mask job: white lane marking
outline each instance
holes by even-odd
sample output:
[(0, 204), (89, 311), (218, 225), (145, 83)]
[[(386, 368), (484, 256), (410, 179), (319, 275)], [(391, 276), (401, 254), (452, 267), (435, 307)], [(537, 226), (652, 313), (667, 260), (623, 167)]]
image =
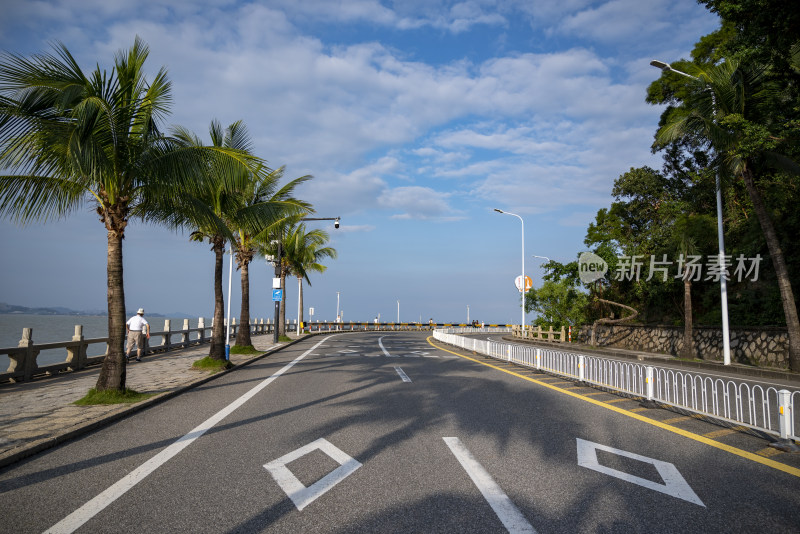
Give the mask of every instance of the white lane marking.
[(483, 467), (457, 437), (442, 437), (457, 459), (508, 531), (513, 534), (519, 533), (536, 534), (535, 530), (510, 499), (497, 484)]
[[(655, 491), (663, 493), (705, 507), (703, 503), (688, 484), (674, 465), (670, 463), (653, 459), (648, 457), (577, 438), (578, 465), (588, 468)], [(601, 465), (598, 460), (596, 452), (597, 448), (617, 455), (652, 464), (664, 481), (663, 485), (634, 475)]]
[(390, 357), (395, 357), (397, 356), (392, 356), (386, 349), (382, 343), (382, 340), (384, 336), (381, 336), (379, 339), (379, 346), (383, 352), (385, 356)]
[(170, 445), (127, 475), (47, 530), (45, 534), (52, 533), (72, 533), (158, 468), (179, 453), (207, 431), (233, 412), (308, 355), (330, 337), (322, 340), (313, 347), (289, 363), (269, 377)]
[(399, 366), (395, 366), (394, 368), (398, 375), (399, 375), (403, 382), (407, 382), (409, 383), (413, 381), (407, 376), (407, 375)]
[[(345, 453), (323, 438), (321, 438), (262, 466), (269, 471), (273, 478), (292, 501), (299, 511), (303, 510), (306, 506), (321, 496), (363, 465)], [(309, 487), (304, 486), (300, 480), (288, 469), (287, 465), (317, 449), (323, 452), (336, 461), (340, 466)]]

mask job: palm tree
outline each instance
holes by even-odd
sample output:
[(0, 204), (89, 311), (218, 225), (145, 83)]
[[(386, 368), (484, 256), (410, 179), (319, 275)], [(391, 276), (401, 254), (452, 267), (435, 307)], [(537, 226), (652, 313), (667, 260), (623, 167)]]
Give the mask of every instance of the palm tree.
[[(283, 166), (278, 169), (270, 172), (249, 182), (247, 190), (242, 193), (246, 206), (256, 206), (265, 202), (286, 202), (285, 216), (294, 216), (313, 212), (310, 204), (292, 197), (296, 187), (312, 178), (309, 174), (292, 180), (283, 186), (279, 187), (285, 168)], [(246, 225), (238, 226), (235, 235), (235, 254), (237, 266), (241, 273), (241, 295), (240, 326), (237, 332), (235, 344), (242, 347), (251, 346), (250, 328), (244, 326), (249, 324), (250, 318), (249, 279), (249, 265), (256, 253), (259, 236), (250, 232)], [(264, 229), (260, 234), (267, 236), (276, 229), (274, 224)], [(279, 223), (284, 220), (280, 218)]]
[[(702, 249), (711, 249), (715, 232), (715, 222), (712, 216), (704, 214), (685, 214), (678, 217), (673, 228), (673, 244), (682, 259), (688, 260), (692, 256), (699, 256)], [(684, 338), (681, 356), (688, 359), (694, 359), (697, 355), (694, 349), (693, 332), (692, 277), (698, 278), (699, 271), (695, 272), (692, 268), (688, 268), (685, 260), (679, 273), (684, 285)]]
[(298, 325), (303, 322), (303, 278), (310, 284), (309, 273), (314, 272), (323, 273), (327, 268), (319, 262), (326, 258), (336, 259), (338, 253), (334, 248), (322, 246), (329, 240), (329, 234), (321, 229), (307, 231), (305, 225), (301, 224), (295, 227), (287, 239), (285, 252), (289, 271), (297, 277), (298, 281), (299, 300), (298, 309), (299, 313), (298, 320)]
[[(771, 217), (756, 182), (756, 159), (779, 161), (786, 160), (769, 152), (764, 146), (769, 146), (764, 140), (770, 137), (761, 133), (768, 130), (765, 117), (758, 117), (759, 104), (766, 100), (777, 98), (767, 79), (767, 69), (761, 65), (745, 66), (730, 60), (703, 70), (693, 69), (699, 80), (686, 82), (696, 86), (687, 95), (680, 106), (668, 110), (666, 122), (657, 133), (657, 143), (666, 144), (690, 136), (704, 138), (717, 155), (715, 164), (722, 170), (742, 178), (762, 230), (777, 277), (789, 338), (789, 360), (791, 369), (800, 370), (800, 322), (784, 254)], [(754, 135), (763, 137), (758, 144)]]
[[(168, 114), (171, 101), (171, 84), (163, 66), (150, 83), (146, 80), (144, 64), (149, 54), (147, 45), (137, 37), (129, 50), (116, 52), (113, 70), (108, 72), (97, 67), (86, 76), (64, 44), (56, 44), (53, 53), (35, 55), (31, 58), (5, 53), (0, 56), (0, 167), (10, 173), (0, 177), (0, 213), (19, 223), (61, 218), (87, 204), (92, 204), (107, 232), (108, 348), (96, 385), (97, 390), (125, 389), (126, 371), (123, 348), (126, 316), (123, 276), (122, 244), (130, 218), (145, 218), (153, 205), (164, 198), (177, 195), (194, 185), (194, 178), (213, 154), (208, 150), (183, 146), (161, 132), (158, 125)], [(232, 167), (249, 166), (253, 159), (228, 151), (218, 151), (212, 156)]]
[[(223, 271), (223, 261), (226, 244), (235, 242), (237, 228), (254, 235), (285, 217), (285, 210), (297, 208), (290, 202), (261, 199), (256, 202), (249, 194), (256, 189), (253, 183), (268, 182), (270, 170), (261, 165), (247, 169), (230, 165), (223, 159), (215, 158), (210, 160), (205, 168), (199, 170), (196, 177), (199, 185), (191, 194), (174, 197), (163, 203), (154, 217), (159, 220), (166, 220), (174, 227), (192, 228), (191, 239), (195, 241), (208, 241), (215, 256), (214, 279), (214, 316), (209, 358), (225, 360), (224, 298), (222, 289)], [(223, 129), (218, 121), (211, 121), (210, 134), (213, 148), (233, 151), (240, 154), (252, 154), (252, 148), (248, 132), (240, 120)], [(202, 141), (188, 130), (178, 129), (175, 136), (184, 147), (204, 147)]]

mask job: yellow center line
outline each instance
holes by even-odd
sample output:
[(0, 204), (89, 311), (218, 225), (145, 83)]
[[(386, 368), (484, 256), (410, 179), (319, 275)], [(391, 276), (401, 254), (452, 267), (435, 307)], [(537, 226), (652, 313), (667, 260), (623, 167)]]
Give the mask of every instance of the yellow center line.
[(586, 395), (573, 392), (545, 382), (541, 380), (530, 377), (448, 350), (433, 343), (430, 335), (426, 341), (435, 348), (443, 351), (514, 376), (573, 397), (618, 413), (707, 445), (736, 455), (800, 478), (800, 469), (789, 466), (750, 452), (742, 450), (694, 433), (649, 418), (613, 405), (608, 404), (600, 400), (590, 398)]

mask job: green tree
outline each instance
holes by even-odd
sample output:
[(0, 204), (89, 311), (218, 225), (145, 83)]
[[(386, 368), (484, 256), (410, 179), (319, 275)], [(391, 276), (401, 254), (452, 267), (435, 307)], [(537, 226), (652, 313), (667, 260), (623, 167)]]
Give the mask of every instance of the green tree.
[[(668, 109), (665, 122), (657, 134), (657, 142), (666, 144), (686, 136), (704, 138), (717, 155), (715, 163), (720, 171), (742, 179), (765, 239), (776, 275), (789, 337), (789, 356), (791, 369), (800, 369), (800, 323), (788, 268), (780, 240), (758, 184), (757, 173), (770, 163), (774, 165), (785, 163), (787, 151), (791, 156), (791, 147), (782, 147), (786, 136), (775, 135), (775, 117), (765, 114), (766, 110), (776, 109), (775, 103), (786, 98), (785, 94), (765, 76), (768, 69), (763, 65), (741, 65), (737, 60), (731, 60), (705, 68), (690, 65), (689, 73), (699, 80), (686, 79), (686, 84), (692, 88), (679, 105)], [(664, 76), (677, 76), (666, 72)]]
[(694, 274), (687, 266), (691, 256), (701, 256), (704, 250), (710, 250), (713, 245), (715, 220), (710, 215), (682, 215), (676, 222), (673, 234), (673, 244), (682, 262), (677, 276), (682, 280), (684, 289), (683, 300), (684, 322), (684, 339), (681, 357), (692, 359), (696, 356), (693, 339), (693, 317), (692, 294), (692, 283), (695, 279)]
[(525, 308), (527, 313), (536, 312), (539, 316), (534, 320), (534, 324), (542, 326), (552, 326), (557, 329), (566, 326), (579, 326), (587, 322), (587, 310), (590, 298), (588, 294), (584, 293), (567, 279), (562, 279), (558, 282), (546, 280), (540, 288), (532, 288), (525, 294)]
[[(270, 170), (261, 164), (250, 168), (229, 165), (226, 159), (212, 158), (204, 168), (198, 169), (195, 177), (198, 185), (191, 193), (171, 198), (163, 203), (153, 218), (159, 220), (168, 220), (173, 227), (192, 229), (191, 240), (200, 242), (207, 241), (215, 255), (214, 274), (214, 310), (212, 336), (209, 357), (220, 360), (225, 360), (224, 298), (223, 291), (223, 263), (226, 245), (235, 243), (237, 230), (241, 229), (250, 234), (257, 234), (286, 217), (286, 210), (296, 209), (297, 205), (290, 202), (261, 199), (256, 202), (252, 195), (256, 183), (268, 181)], [(213, 148), (248, 155), (253, 154), (250, 137), (243, 123), (238, 121), (223, 129), (218, 121), (212, 121), (209, 131)], [(189, 130), (177, 129), (176, 136), (180, 143), (187, 148), (204, 148), (203, 142)]]
[(171, 84), (163, 66), (148, 83), (144, 65), (149, 53), (148, 47), (137, 36), (132, 47), (115, 55), (113, 69), (109, 72), (98, 68), (86, 75), (66, 47), (58, 43), (53, 53), (37, 54), (30, 58), (4, 52), (0, 58), (0, 166), (9, 173), (0, 177), (0, 212), (18, 223), (61, 218), (87, 204), (92, 204), (107, 233), (108, 347), (96, 385), (97, 390), (123, 390), (126, 383), (126, 369), (123, 350), (126, 316), (123, 274), (123, 241), (130, 218), (146, 218), (154, 204), (194, 187), (197, 174), (211, 157), (237, 168), (251, 166), (254, 158), (230, 151), (212, 151), (183, 145), (161, 131), (159, 125), (168, 114), (171, 101)]
[(337, 259), (337, 252), (333, 247), (324, 246), (329, 240), (329, 234), (322, 229), (307, 230), (304, 224), (296, 225), (285, 241), (285, 252), (289, 272), (298, 278), (299, 308), (298, 325), (303, 322), (303, 279), (311, 286), (309, 275), (313, 272), (322, 273), (328, 268), (320, 263), (326, 258)]
[(297, 186), (311, 179), (311, 174), (290, 181), (284, 185), (279, 185), (286, 167), (281, 167), (262, 176), (257, 175), (247, 183), (246, 188), (242, 193), (245, 207), (257, 207), (265, 203), (273, 203), (280, 202), (284, 204), (284, 212), (281, 218), (265, 227), (259, 234), (252, 233), (248, 224), (238, 225), (235, 232), (235, 255), (237, 263), (237, 268), (240, 272), (241, 292), (240, 326), (237, 332), (236, 345), (244, 347), (252, 345), (249, 328), (242, 326), (250, 323), (249, 272), (249, 265), (256, 254), (260, 235), (268, 236), (282, 223), (286, 221), (286, 217), (293, 218), (301, 214), (306, 214), (314, 212), (309, 203), (296, 199), (293, 195)]

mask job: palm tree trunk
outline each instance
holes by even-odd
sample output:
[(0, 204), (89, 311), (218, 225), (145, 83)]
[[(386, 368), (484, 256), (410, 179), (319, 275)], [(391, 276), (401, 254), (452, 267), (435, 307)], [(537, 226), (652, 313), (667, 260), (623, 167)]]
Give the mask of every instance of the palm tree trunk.
[(225, 337), (224, 314), (224, 299), (222, 286), (223, 278), (224, 240), (216, 238), (213, 241), (213, 249), (215, 253), (214, 288), (215, 301), (213, 325), (211, 343), (209, 357), (219, 360), (225, 360)]
[(768, 250), (775, 270), (784, 310), (789, 340), (789, 365), (791, 370), (800, 371), (800, 322), (788, 272), (783, 253), (772, 222), (759, 191), (755, 185), (754, 178), (748, 166), (744, 168), (742, 176), (767, 243)]
[(683, 358), (694, 359), (695, 355), (693, 340), (693, 322), (692, 313), (691, 290), (691, 280), (687, 274), (684, 275), (684, 334), (683, 347), (681, 354)]
[(240, 267), (241, 271), (241, 299), (240, 320), (235, 343), (238, 346), (246, 347), (252, 345), (250, 330), (249, 297), (249, 262), (242, 262)]
[(95, 387), (98, 391), (111, 390), (124, 390), (126, 383), (126, 366), (124, 356), (125, 330), (126, 316), (123, 277), (122, 238), (117, 232), (108, 231), (107, 258), (107, 299), (108, 321), (108, 350), (103, 362)]

